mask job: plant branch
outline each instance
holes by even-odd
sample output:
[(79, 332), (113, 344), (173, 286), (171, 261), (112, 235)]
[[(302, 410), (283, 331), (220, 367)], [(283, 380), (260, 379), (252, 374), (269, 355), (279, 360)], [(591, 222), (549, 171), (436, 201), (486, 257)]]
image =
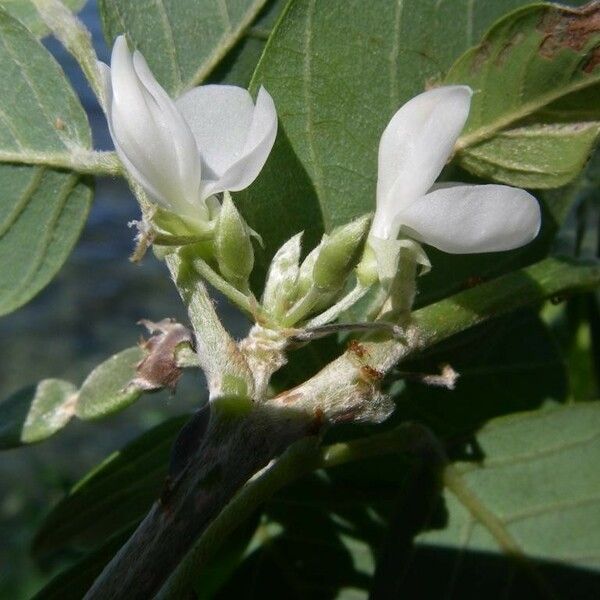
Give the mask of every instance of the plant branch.
[(353, 420), (369, 417), (370, 400), (373, 396), (368, 384), (374, 387), (379, 379), (399, 362), (451, 336), (485, 321), (527, 305), (538, 303), (550, 298), (595, 289), (600, 283), (600, 266), (596, 263), (580, 263), (565, 259), (549, 258), (525, 269), (508, 274), (455, 295), (414, 312), (410, 323), (404, 331), (404, 340), (390, 339), (377, 342), (365, 342), (361, 347), (362, 359), (358, 360), (353, 347), (301, 385), (272, 399), (270, 403), (296, 406), (305, 410), (326, 407), (329, 412)]

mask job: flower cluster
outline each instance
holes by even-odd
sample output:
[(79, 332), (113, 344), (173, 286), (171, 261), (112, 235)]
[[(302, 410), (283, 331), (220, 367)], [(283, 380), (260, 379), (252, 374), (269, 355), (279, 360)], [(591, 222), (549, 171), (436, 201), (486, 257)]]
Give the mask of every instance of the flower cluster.
[[(118, 37), (113, 48), (110, 66), (98, 63), (104, 79), (107, 117), (115, 148), (126, 169), (160, 207), (183, 218), (201, 221), (213, 220), (215, 212), (232, 221), (217, 236), (216, 248), (227, 244), (222, 235), (245, 235), (248, 229), (227, 194), (247, 188), (260, 173), (273, 146), (277, 131), (277, 116), (273, 99), (261, 86), (255, 104), (246, 89), (223, 85), (197, 86), (174, 101), (157, 82), (140, 52), (131, 53), (123, 36)], [(428, 261), (419, 244), (424, 243), (450, 253), (476, 253), (509, 250), (530, 242), (538, 234), (541, 218), (539, 204), (527, 191), (503, 185), (434, 184), (450, 156), (468, 117), (472, 92), (468, 86), (445, 86), (425, 92), (405, 103), (394, 115), (382, 135), (379, 147), (376, 209), (366, 243), (365, 253), (358, 269), (359, 279), (368, 271), (367, 280), (389, 286), (396, 276), (401, 248), (411, 248), (417, 261)], [(322, 294), (325, 280), (330, 298), (335, 296), (360, 257), (352, 258), (363, 241), (364, 222), (325, 240), (310, 256), (312, 296), (304, 304), (314, 305), (315, 290)], [(250, 259), (241, 279), (245, 281), (254, 261)], [(272, 280), (268, 297), (281, 287)], [(300, 266), (285, 269), (288, 280), (291, 272), (300, 272)], [(225, 193), (223, 208), (215, 195)], [(279, 313), (283, 310), (282, 298), (277, 300)], [(233, 257), (236, 242), (227, 252)], [(239, 275), (232, 273), (229, 279), (233, 282)], [(246, 248), (253, 249), (247, 239)], [(273, 273), (283, 270), (278, 266)]]

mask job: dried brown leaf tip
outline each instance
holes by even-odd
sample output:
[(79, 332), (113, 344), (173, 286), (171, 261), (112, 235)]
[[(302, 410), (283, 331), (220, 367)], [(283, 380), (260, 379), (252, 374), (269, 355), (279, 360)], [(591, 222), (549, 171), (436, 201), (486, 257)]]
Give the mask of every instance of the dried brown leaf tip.
[(577, 9), (571, 9), (560, 7), (550, 10), (542, 20), (538, 28), (544, 36), (540, 49), (540, 55), (551, 60), (562, 48), (567, 48), (580, 53), (585, 47), (590, 37), (597, 34), (600, 29), (600, 4), (599, 0), (595, 0)]
[(189, 329), (171, 319), (164, 319), (156, 323), (145, 319), (138, 322), (145, 327), (152, 336), (140, 342), (140, 346), (148, 353), (137, 365), (137, 374), (131, 383), (142, 389), (148, 391), (157, 390), (167, 387), (174, 390), (183, 370), (176, 363), (176, 351), (179, 345), (186, 343), (193, 346), (193, 336)]

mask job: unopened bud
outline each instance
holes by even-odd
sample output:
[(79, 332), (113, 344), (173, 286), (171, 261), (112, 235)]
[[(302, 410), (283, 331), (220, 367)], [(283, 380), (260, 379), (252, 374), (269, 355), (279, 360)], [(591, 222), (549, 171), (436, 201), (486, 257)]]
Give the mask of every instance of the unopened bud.
[(262, 300), (263, 307), (274, 316), (281, 316), (291, 307), (297, 295), (296, 287), (299, 270), (299, 263), (301, 248), (302, 233), (299, 233), (282, 245), (275, 255), (270, 265)]
[(296, 285), (296, 297), (300, 298), (306, 295), (313, 286), (314, 282), (313, 277), (313, 270), (321, 248), (321, 244), (312, 250), (305, 258), (300, 267)]
[(369, 214), (336, 229), (324, 239), (313, 270), (313, 277), (316, 287), (325, 291), (332, 291), (341, 289), (351, 271), (355, 267), (361, 252), (365, 238), (369, 229), (371, 218)]
[(247, 288), (249, 278), (254, 265), (254, 253), (250, 237), (250, 229), (238, 211), (230, 197), (229, 193), (225, 192), (215, 232), (214, 245), (216, 259), (222, 276), (239, 289)]

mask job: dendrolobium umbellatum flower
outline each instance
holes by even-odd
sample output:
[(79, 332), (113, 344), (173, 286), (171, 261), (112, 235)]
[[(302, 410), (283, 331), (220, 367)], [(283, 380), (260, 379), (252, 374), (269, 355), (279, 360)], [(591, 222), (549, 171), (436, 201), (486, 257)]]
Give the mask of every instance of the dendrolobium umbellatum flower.
[(124, 36), (118, 36), (113, 48), (110, 68), (103, 63), (99, 63), (104, 82), (107, 118), (112, 138), (118, 155), (131, 176), (138, 181), (160, 206), (175, 213), (196, 218), (208, 218), (206, 199), (219, 192), (243, 190), (253, 182), (263, 167), (272, 148), (277, 132), (277, 116), (273, 100), (264, 88), (260, 87), (255, 104), (247, 90), (235, 86), (210, 85), (193, 88), (174, 101), (156, 80), (140, 51), (130, 52)]
[(381, 255), (390, 251), (400, 236), (428, 244), (448, 253), (478, 253), (510, 250), (526, 244), (534, 239), (540, 229), (541, 213), (536, 198), (524, 190), (504, 185), (472, 185), (451, 183), (433, 184), (451, 155), (469, 114), (472, 91), (468, 86), (445, 86), (422, 93), (404, 104), (391, 119), (380, 140), (378, 162), (377, 201), (369, 242), (380, 263), (388, 262), (387, 272), (389, 277), (389, 255), (386, 261)]

